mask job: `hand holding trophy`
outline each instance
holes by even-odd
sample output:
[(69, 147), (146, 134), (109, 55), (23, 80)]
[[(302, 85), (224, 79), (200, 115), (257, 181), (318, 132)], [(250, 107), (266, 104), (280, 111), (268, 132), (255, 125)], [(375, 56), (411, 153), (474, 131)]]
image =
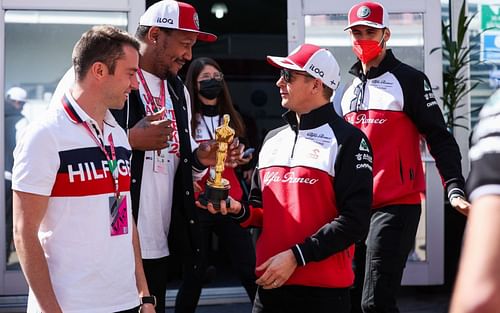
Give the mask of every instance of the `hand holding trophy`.
[(235, 132), (229, 125), (230, 117), (227, 113), (223, 117), (223, 124), (215, 129), (215, 139), (218, 145), (216, 156), (215, 175), (207, 180), (204, 194), (200, 195), (200, 202), (211, 202), (216, 209), (220, 209), (220, 200), (227, 200), (229, 195), (230, 184), (228, 180), (222, 177), (225, 166), (225, 162), (227, 155), (229, 145), (233, 140)]

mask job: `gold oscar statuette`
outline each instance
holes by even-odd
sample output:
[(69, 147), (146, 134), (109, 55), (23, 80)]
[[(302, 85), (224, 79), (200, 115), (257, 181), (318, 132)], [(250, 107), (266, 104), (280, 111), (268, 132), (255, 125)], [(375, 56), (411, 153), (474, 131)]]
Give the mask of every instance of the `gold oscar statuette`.
[(207, 180), (204, 194), (199, 197), (203, 197), (205, 201), (211, 202), (215, 208), (220, 208), (220, 201), (228, 199), (230, 187), (230, 184), (228, 180), (222, 177), (225, 166), (225, 162), (228, 152), (228, 148), (234, 137), (235, 131), (229, 126), (230, 116), (226, 113), (223, 117), (223, 124), (215, 129), (215, 139), (218, 145), (218, 148), (216, 154), (216, 164), (211, 170), (212, 174), (214, 168), (215, 175), (212, 176)]

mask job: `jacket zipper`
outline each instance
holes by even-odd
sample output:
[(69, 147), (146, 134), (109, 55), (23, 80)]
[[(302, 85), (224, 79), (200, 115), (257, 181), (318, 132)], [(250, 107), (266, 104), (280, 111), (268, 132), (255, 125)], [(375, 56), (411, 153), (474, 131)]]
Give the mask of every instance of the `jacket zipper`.
[(365, 89), (366, 87), (367, 80), (365, 76), (364, 75), (361, 79), (362, 83), (361, 84), (360, 94), (359, 97), (359, 101), (357, 101), (356, 110), (357, 111), (359, 111), (361, 106), (364, 102)]
[[(298, 137), (298, 130), (300, 129), (299, 124), (300, 126), (300, 122), (299, 122), (294, 126), (292, 126), (292, 130), (296, 133), (295, 134), (294, 142), (292, 150), (291, 156), (292, 160), (294, 156), (294, 152), (295, 150), (296, 144)], [(295, 126), (295, 130), (294, 128)]]

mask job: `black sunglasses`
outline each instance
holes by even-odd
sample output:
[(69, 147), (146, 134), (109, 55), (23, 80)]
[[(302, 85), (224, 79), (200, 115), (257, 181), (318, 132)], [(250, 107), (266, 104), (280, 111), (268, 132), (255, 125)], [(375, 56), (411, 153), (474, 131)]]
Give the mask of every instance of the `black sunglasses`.
[(280, 72), (280, 76), (283, 77), (283, 78), (286, 83), (290, 83), (291, 82), (294, 75), (300, 75), (313, 78), (312, 76), (306, 73), (298, 72), (296, 71), (292, 73), (290, 70), (286, 69), (281, 69)]

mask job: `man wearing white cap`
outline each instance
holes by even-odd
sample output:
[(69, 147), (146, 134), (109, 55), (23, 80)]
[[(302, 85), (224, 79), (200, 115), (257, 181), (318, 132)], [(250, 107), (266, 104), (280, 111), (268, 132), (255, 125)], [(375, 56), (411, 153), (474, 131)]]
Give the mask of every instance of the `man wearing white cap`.
[(12, 182), (13, 152), (17, 141), (27, 125), (27, 120), (21, 112), (27, 99), (27, 94), (26, 90), (20, 87), (11, 87), (7, 92), (5, 98), (5, 113), (4, 117), (5, 125), (5, 131), (4, 135), (5, 149), (4, 175), (5, 183), (5, 201), (6, 223), (6, 259), (8, 263), (11, 250), (12, 238), (12, 189), (11, 191)]
[[(184, 265), (200, 268), (197, 257), (199, 253), (201, 241), (193, 195), (193, 175), (202, 177), (207, 166), (215, 164), (215, 150), (196, 144), (190, 135), (191, 106), (188, 92), (177, 73), (192, 57), (192, 48), (197, 40), (212, 42), (216, 40), (216, 35), (200, 31), (196, 9), (187, 3), (165, 0), (154, 4), (142, 15), (135, 35), (141, 44), (138, 74), (139, 90), (132, 92), (124, 108), (114, 113), (118, 123), (129, 133), (129, 140), (132, 147), (131, 176), (132, 211), (137, 221), (144, 267), (149, 288), (152, 294), (156, 296), (157, 312), (164, 312), (168, 265), (172, 266), (172, 255), (181, 258)], [(236, 156), (240, 154), (239, 149), (232, 149)], [(183, 308), (177, 308), (175, 312), (183, 312)]]
[(461, 157), (457, 143), (446, 128), (441, 111), (433, 94), (430, 83), (425, 74), (398, 60), (386, 46), (391, 34), (388, 25), (388, 13), (380, 3), (368, 1), (354, 5), (348, 13), (348, 27), (353, 51), (359, 60), (349, 71), (355, 78), (342, 97), (341, 108), (344, 118), (367, 134), (374, 150), (374, 188), (370, 229), (366, 242), (357, 243), (354, 263), (356, 274), (356, 282), (352, 296), (354, 312), (388, 312), (398, 312), (396, 299), (407, 257), (413, 246), (421, 211), (421, 196), (425, 189), (425, 177), (423, 171), (420, 148), (421, 137), (425, 139), (446, 186), (447, 194), (452, 205), (464, 214), (470, 205), (464, 199), (464, 179), (461, 172)]
[[(230, 213), (243, 226), (262, 227), (262, 232), (256, 244), (257, 283), (259, 287), (252, 312), (285, 312), (290, 313), (316, 312), (349, 312), (349, 287), (353, 284), (354, 276), (351, 264), (355, 242), (367, 235), (370, 205), (372, 198), (372, 157), (370, 145), (365, 135), (336, 114), (329, 100), (340, 82), (339, 67), (333, 55), (327, 50), (311, 44), (302, 44), (287, 57), (268, 57), (268, 62), (281, 69), (281, 75), (276, 84), (282, 97), (281, 105), (289, 111), (283, 115), (288, 124), (271, 131), (265, 139), (259, 157), (259, 161), (253, 176), (249, 203), (241, 203), (231, 199), (230, 209), (221, 202), (221, 214)], [(207, 209), (215, 213), (210, 203)]]

